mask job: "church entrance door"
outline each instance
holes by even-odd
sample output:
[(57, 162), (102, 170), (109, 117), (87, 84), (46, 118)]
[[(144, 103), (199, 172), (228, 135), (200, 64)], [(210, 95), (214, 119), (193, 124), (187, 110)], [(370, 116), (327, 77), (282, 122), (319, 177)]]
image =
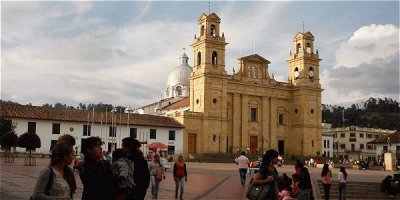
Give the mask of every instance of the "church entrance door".
[(257, 154), (258, 152), (257, 153), (258, 145), (258, 136), (250, 136), (250, 153), (253, 154)]
[(189, 138), (188, 136), (188, 153), (196, 153), (196, 134), (188, 134)]

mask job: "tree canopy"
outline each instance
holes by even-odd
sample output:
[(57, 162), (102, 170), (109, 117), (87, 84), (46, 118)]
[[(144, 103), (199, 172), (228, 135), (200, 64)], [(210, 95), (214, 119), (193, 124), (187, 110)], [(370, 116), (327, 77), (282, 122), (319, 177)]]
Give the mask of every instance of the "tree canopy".
[(26, 148), (26, 150), (34, 150), (41, 147), (41, 141), (39, 137), (36, 133), (32, 132), (27, 132), (23, 134), (18, 138), (17, 143), (18, 147)]
[(0, 144), (2, 149), (10, 149), (12, 147), (17, 145), (18, 136), (12, 131), (8, 131), (8, 132), (2, 135), (0, 140)]
[(372, 128), (376, 128), (396, 130), (400, 130), (400, 107), (398, 102), (392, 99), (388, 98), (381, 99), (381, 98), (376, 99), (371, 97), (367, 101), (353, 104), (347, 108), (335, 105), (322, 105), (322, 116), (323, 122), (331, 123), (333, 127), (337, 127), (353, 125)]

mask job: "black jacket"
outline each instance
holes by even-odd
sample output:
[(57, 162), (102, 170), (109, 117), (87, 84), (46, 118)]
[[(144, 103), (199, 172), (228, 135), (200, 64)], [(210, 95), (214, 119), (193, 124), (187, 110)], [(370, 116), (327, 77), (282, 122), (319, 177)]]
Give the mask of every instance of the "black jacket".
[(85, 159), (85, 160), (80, 170), (79, 174), (83, 185), (83, 189), (82, 200), (94, 200), (98, 199), (111, 200), (115, 199), (117, 192), (117, 179), (113, 177), (111, 166), (108, 161), (95, 160), (89, 159)]

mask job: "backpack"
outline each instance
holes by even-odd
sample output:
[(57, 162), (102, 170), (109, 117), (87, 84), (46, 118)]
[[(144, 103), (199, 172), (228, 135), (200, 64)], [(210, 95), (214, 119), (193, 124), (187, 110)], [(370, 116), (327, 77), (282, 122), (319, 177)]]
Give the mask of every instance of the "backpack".
[[(48, 169), (49, 167), (50, 172), (47, 184), (46, 183), (45, 193), (46, 195), (50, 195), (50, 190), (53, 182), (53, 178), (54, 174), (52, 167), (49, 166)], [(34, 196), (33, 194), (30, 198), (30, 200), (34, 200)]]

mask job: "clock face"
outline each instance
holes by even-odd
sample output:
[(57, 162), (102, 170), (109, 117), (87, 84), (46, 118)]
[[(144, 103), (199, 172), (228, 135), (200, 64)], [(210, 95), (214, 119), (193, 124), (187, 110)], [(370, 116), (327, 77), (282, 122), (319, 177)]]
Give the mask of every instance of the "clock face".
[(294, 72), (294, 77), (297, 78), (299, 77), (299, 72), (297, 71)]
[(314, 74), (312, 70), (310, 70), (309, 73), (309, 77), (312, 78), (313, 78)]

